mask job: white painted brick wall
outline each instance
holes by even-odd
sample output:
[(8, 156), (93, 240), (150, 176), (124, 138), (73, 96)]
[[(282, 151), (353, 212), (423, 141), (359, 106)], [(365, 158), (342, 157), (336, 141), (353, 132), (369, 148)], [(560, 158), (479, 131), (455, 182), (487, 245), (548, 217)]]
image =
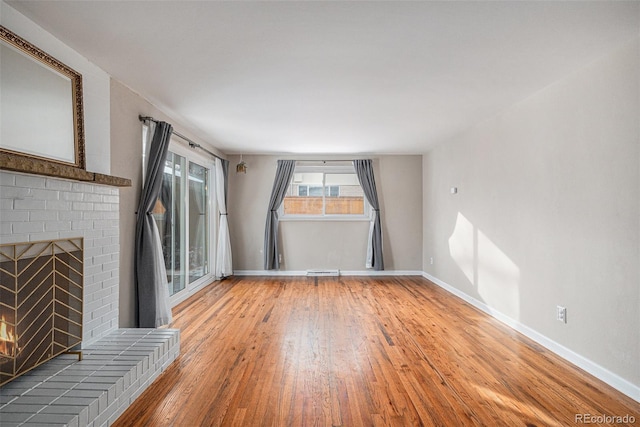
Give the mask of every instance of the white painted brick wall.
[(55, 178), (43, 177), (0, 171), (0, 244), (77, 237), (84, 237), (84, 311), (83, 346), (89, 345), (118, 327), (119, 255), (119, 188), (76, 182)]

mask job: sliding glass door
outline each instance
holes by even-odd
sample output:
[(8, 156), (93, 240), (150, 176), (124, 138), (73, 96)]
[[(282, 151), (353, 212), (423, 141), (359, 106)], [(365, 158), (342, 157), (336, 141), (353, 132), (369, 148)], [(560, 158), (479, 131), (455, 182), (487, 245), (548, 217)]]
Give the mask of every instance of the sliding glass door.
[(176, 143), (172, 143), (165, 163), (162, 188), (154, 209), (154, 216), (159, 230), (167, 274), (168, 284), (172, 303), (176, 303), (186, 298), (196, 289), (214, 280), (211, 270), (213, 257), (211, 241), (213, 240), (212, 212), (215, 199), (211, 193), (214, 163), (206, 159), (200, 157)]
[(192, 283), (201, 278), (210, 272), (210, 256), (209, 249), (211, 245), (209, 239), (206, 237), (210, 235), (210, 212), (208, 200), (210, 199), (208, 181), (209, 183), (209, 170), (203, 166), (193, 162), (189, 162), (189, 173), (188, 177), (189, 197), (189, 248), (188, 252), (189, 260), (189, 283)]
[(185, 263), (186, 247), (185, 218), (186, 208), (185, 204), (180, 202), (184, 197), (185, 191), (182, 177), (185, 169), (186, 159), (172, 152), (168, 152), (165, 164), (161, 191), (154, 209), (154, 216), (160, 234), (169, 288), (169, 294), (172, 295), (186, 288), (186, 282), (183, 267)]

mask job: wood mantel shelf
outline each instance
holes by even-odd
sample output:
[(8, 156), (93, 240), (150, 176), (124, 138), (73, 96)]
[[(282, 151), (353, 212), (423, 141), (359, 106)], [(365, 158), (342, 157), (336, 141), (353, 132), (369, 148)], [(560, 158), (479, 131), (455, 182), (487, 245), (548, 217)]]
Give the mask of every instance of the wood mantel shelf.
[(0, 152), (0, 169), (18, 172), (40, 175), (49, 176), (85, 182), (92, 182), (98, 184), (119, 187), (129, 187), (132, 185), (130, 179), (113, 176), (99, 173), (89, 172), (85, 170), (71, 166), (39, 159), (33, 158), (29, 158), (4, 152)]

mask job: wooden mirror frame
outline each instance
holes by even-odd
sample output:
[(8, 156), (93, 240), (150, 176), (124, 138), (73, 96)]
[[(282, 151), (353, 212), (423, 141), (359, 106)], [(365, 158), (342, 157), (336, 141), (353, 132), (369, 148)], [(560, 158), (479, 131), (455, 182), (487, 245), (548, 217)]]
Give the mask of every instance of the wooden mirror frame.
[[(35, 154), (12, 150), (0, 147), (0, 168), (5, 169), (32, 171), (32, 169), (56, 170), (60, 168), (68, 167), (86, 170), (85, 155), (85, 144), (84, 135), (82, 75), (4, 27), (0, 25), (0, 41), (15, 48), (36, 62), (70, 79), (72, 90), (68, 101), (72, 103), (72, 108), (74, 136), (74, 148), (75, 158), (73, 162), (69, 162)], [(44, 145), (48, 141), (43, 141)]]

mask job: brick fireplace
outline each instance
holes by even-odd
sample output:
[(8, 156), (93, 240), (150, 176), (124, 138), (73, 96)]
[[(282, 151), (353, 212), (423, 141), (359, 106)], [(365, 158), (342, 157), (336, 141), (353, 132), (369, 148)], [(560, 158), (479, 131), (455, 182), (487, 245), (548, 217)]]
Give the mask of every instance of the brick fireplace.
[[(74, 320), (81, 321), (81, 347), (85, 356), (81, 362), (75, 356), (61, 356), (49, 361), (0, 387), (0, 425), (28, 426), (43, 423), (48, 425), (97, 427), (110, 425), (128, 406), (179, 354), (179, 331), (170, 329), (118, 329), (119, 273), (119, 187), (4, 171), (0, 171), (0, 245), (65, 239), (82, 243), (83, 286), (81, 304)], [(5, 330), (11, 321), (15, 325), (15, 319), (5, 319)], [(5, 348), (15, 356), (15, 348)], [(8, 294), (2, 293), (3, 303)], [(80, 333), (79, 327), (73, 332)]]
[(39, 176), (0, 171), (0, 244), (54, 240), (68, 238), (84, 238), (84, 261), (83, 343), (91, 344), (118, 327), (119, 255), (119, 188)]

